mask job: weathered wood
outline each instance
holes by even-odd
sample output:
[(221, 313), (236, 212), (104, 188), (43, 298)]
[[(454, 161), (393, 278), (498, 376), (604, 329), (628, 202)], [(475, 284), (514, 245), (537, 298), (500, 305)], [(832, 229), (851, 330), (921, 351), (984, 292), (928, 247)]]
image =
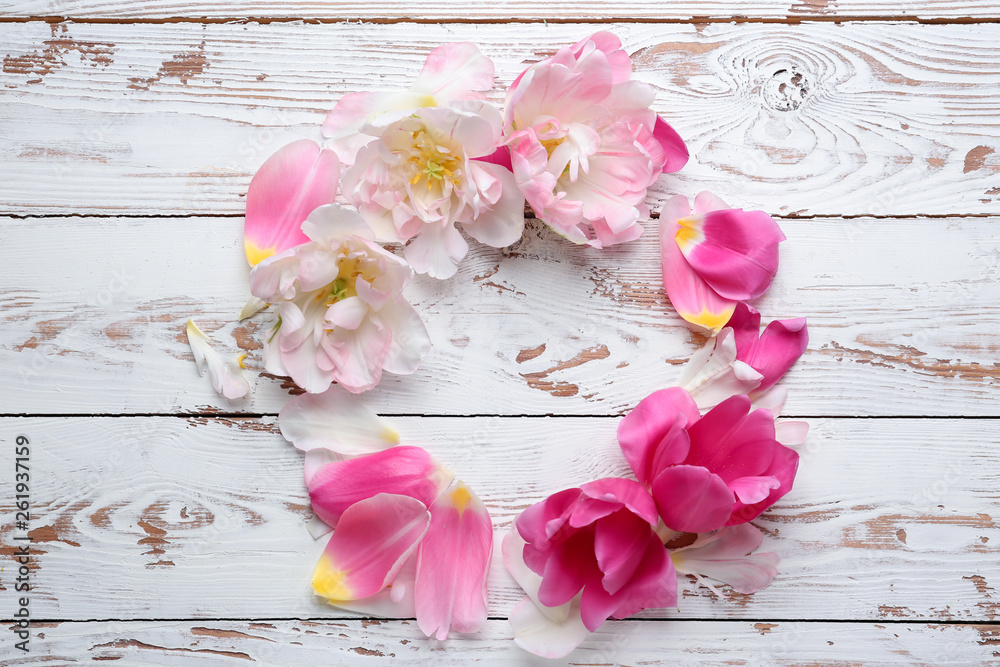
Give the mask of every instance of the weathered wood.
[[(167, 665), (253, 664), (286, 666), (293, 664), (382, 665), (464, 665), (474, 662), (509, 665), (546, 665), (555, 663), (534, 657), (514, 646), (506, 620), (490, 620), (479, 634), (438, 643), (424, 638), (413, 622), (405, 621), (210, 621), (41, 623), (36, 626), (37, 636), (31, 640), (31, 652), (13, 665), (50, 665), (55, 661), (114, 660), (118, 664)], [(997, 658), (1000, 645), (996, 626), (955, 624), (861, 624), (839, 623), (667, 621), (663, 622), (611, 621), (560, 664), (641, 665), (850, 665), (854, 664), (960, 666), (989, 663)]]
[[(267, 312), (239, 325), (234, 321), (248, 294), (241, 219), (72, 219), (2, 220), (0, 242), (7, 252), (0, 289), (0, 409), (5, 414), (229, 412), (278, 413), (293, 385), (262, 374), (262, 342), (274, 317)], [(380, 412), (395, 414), (622, 414), (651, 392), (675, 382), (681, 367), (705, 339), (681, 324), (662, 291), (656, 224), (637, 242), (601, 251), (575, 247), (533, 222), (520, 246), (505, 252), (476, 245), (450, 281), (418, 278), (407, 293), (427, 322), (434, 345), (421, 370), (411, 376), (388, 376), (367, 398)], [(996, 219), (900, 220), (809, 220), (782, 220), (786, 235), (778, 279), (758, 306), (765, 319), (807, 316), (811, 334), (810, 348), (784, 381), (790, 392), (787, 415), (997, 415), (1000, 337), (1000, 236)], [(231, 402), (215, 394), (207, 378), (199, 378), (183, 331), (189, 316), (213, 333), (223, 353), (245, 352), (254, 390), (251, 399)]]
[[(301, 455), (277, 435), (273, 418), (0, 418), (0, 442), (11, 443), (18, 434), (30, 439), (33, 568), (31, 608), (38, 619), (182, 619), (341, 618), (352, 615), (321, 603), (310, 591), (311, 571), (324, 543), (310, 538), (305, 525), (310, 512), (301, 477)], [(814, 420), (793, 492), (754, 523), (767, 533), (763, 548), (781, 555), (780, 573), (771, 587), (752, 596), (734, 595), (727, 602), (687, 581), (678, 610), (644, 611), (645, 618), (743, 619), (887, 620), (990, 622), (1000, 620), (995, 588), (1000, 576), (1000, 500), (992, 489), (1000, 487), (1000, 436), (991, 420), (867, 420)], [(423, 445), (476, 490), (490, 510), (498, 531), (504, 530), (523, 508), (560, 489), (627, 471), (614, 439), (617, 418), (426, 418), (393, 418), (404, 443)], [(520, 597), (497, 557), (491, 577), (490, 616), (505, 617)], [(7, 561), (12, 549), (11, 493), (0, 496), (2, 558)], [(13, 448), (5, 446), (0, 454), (0, 488), (13, 489)], [(5, 574), (0, 606), (11, 610), (14, 592)]]
[(755, 0), (740, 2), (730, 0), (669, 0), (665, 1), (639, 0), (624, 4), (601, 0), (541, 3), (525, 0), (497, 1), (472, 5), (454, 0), (436, 0), (432, 2), (320, 2), (304, 0), (276, 3), (247, 0), (223, 4), (206, 2), (181, 2), (177, 0), (19, 0), (0, 5), (0, 17), (57, 16), (75, 18), (148, 19), (182, 17), (198, 19), (283, 18), (389, 20), (414, 19), (429, 21), (485, 21), (503, 23), (514, 20), (607, 20), (609, 16), (623, 20), (657, 20), (765, 18), (790, 21), (855, 17), (892, 17), (928, 19), (997, 18), (997, 6), (989, 0), (930, 0), (926, 2), (881, 0)]
[(297, 137), (319, 137), (318, 124), (340, 96), (351, 91), (404, 88), (416, 75), (428, 50), (444, 41), (473, 40), (497, 63), (498, 87), (493, 97), (499, 103), (503, 88), (525, 65), (602, 27), (616, 31), (633, 57), (638, 77), (657, 87), (656, 107), (686, 139), (694, 157), (680, 174), (661, 178), (649, 196), (654, 209), (669, 195), (711, 189), (740, 203), (777, 214), (856, 215), (1000, 214), (1000, 69), (1000, 24), (942, 25), (866, 23), (665, 25), (661, 24), (529, 24), (519, 26), (513, 43), (510, 25), (447, 24), (443, 25), (381, 24), (117, 25), (32, 22), (0, 25), (3, 52), (0, 157), (0, 213), (243, 213), (242, 198), (251, 174), (273, 150)]

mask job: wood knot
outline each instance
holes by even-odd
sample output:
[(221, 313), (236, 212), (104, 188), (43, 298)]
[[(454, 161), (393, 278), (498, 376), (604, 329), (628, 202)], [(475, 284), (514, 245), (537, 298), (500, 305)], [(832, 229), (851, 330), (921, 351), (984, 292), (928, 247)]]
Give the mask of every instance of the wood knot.
[(807, 97), (810, 89), (810, 84), (806, 77), (795, 68), (778, 70), (768, 79), (763, 88), (764, 101), (771, 109), (784, 112), (796, 110), (801, 106)]

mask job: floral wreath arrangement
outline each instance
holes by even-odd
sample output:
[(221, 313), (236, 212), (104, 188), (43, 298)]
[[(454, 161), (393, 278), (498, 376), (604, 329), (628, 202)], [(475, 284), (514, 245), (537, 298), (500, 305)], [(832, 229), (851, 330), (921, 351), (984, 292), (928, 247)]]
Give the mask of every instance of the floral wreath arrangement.
[[(528, 67), (509, 87), (503, 113), (483, 99), (494, 83), (494, 64), (469, 42), (435, 48), (408, 91), (349, 94), (341, 98), (322, 124), (326, 146), (304, 139), (285, 146), (263, 164), (250, 183), (244, 231), (252, 296), (240, 319), (274, 305), (277, 317), (266, 338), (266, 371), (290, 378), (306, 392), (290, 400), (279, 413), (280, 433), (304, 454), (304, 475), (315, 517), (309, 528), (318, 537), (333, 532), (312, 577), (315, 592), (337, 607), (388, 617), (415, 617), (422, 632), (437, 639), (478, 630), (487, 618), (487, 580), (495, 536), (488, 510), (474, 492), (420, 447), (401, 444), (395, 430), (351, 396), (377, 386), (383, 373), (411, 374), (431, 345), (421, 317), (401, 294), (415, 272), (449, 279), (469, 249), (464, 236), (497, 248), (514, 244), (523, 234), (526, 202), (537, 218), (568, 241), (597, 248), (632, 241), (641, 235), (647, 189), (661, 173), (678, 171), (689, 157), (679, 135), (651, 109), (653, 88), (631, 78), (631, 61), (615, 34), (600, 32)], [(605, 478), (560, 491), (524, 510), (502, 541), (503, 562), (526, 596), (508, 615), (518, 646), (543, 657), (564, 657), (611, 617), (626, 618), (644, 609), (677, 606), (678, 575), (689, 575), (718, 594), (706, 578), (748, 594), (770, 585), (779, 559), (775, 553), (758, 553), (763, 533), (749, 523), (791, 490), (808, 424), (777, 420), (787, 393), (775, 384), (806, 349), (808, 337), (804, 319), (773, 321), (760, 333), (760, 314), (747, 303), (766, 292), (778, 268), (778, 244), (786, 238), (766, 212), (737, 210), (704, 191), (691, 204), (681, 195), (668, 200), (659, 216), (664, 288), (679, 316), (714, 335), (686, 366), (676, 385), (642, 399), (619, 423), (617, 441), (635, 478)], [(198, 367), (227, 399), (245, 396), (250, 388), (239, 358), (226, 361), (211, 347), (209, 338), (189, 320), (188, 337)], [(338, 190), (349, 205), (336, 204)]]

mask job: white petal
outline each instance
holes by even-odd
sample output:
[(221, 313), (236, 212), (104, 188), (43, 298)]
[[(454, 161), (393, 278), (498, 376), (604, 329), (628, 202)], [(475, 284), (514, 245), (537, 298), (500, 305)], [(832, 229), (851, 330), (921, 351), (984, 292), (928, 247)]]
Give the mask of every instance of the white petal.
[(430, 226), (411, 241), (404, 250), (404, 256), (409, 264), (417, 273), (423, 273), (435, 278), (444, 279), (451, 277), (456, 273), (458, 264), (468, 251), (468, 245), (459, 231), (450, 225), (443, 229), (435, 229)]
[(761, 395), (753, 398), (752, 409), (768, 409), (776, 418), (781, 412), (787, 397), (788, 391), (785, 387), (775, 386), (770, 389)]
[(591, 634), (583, 624), (578, 601), (573, 611), (562, 623), (555, 622), (538, 607), (530, 597), (526, 596), (515, 606), (509, 616), (509, 621), (514, 632), (514, 643), (529, 652), (542, 657), (556, 659), (565, 657), (581, 644)]
[(335, 302), (327, 309), (325, 317), (326, 321), (335, 326), (343, 327), (352, 330), (357, 329), (370, 311), (368, 305), (360, 298), (356, 296), (352, 296)]
[(700, 410), (708, 409), (734, 395), (749, 393), (759, 385), (763, 376), (744, 362), (737, 360), (736, 344), (733, 329), (725, 326), (719, 334), (708, 341), (705, 346), (695, 353), (683, 370), (678, 383), (690, 392)]
[(336, 204), (328, 204), (315, 209), (302, 224), (302, 231), (313, 241), (327, 247), (339, 246), (342, 241), (350, 236), (359, 236), (373, 240), (374, 234), (366, 222), (356, 210)]
[(211, 338), (201, 331), (193, 321), (189, 319), (187, 323), (187, 335), (199, 372), (203, 375), (207, 369), (214, 388), (217, 392), (227, 398), (232, 399), (244, 397), (251, 389), (248, 381), (243, 374), (241, 361), (246, 355), (240, 355), (227, 362), (211, 347)]
[(335, 462), (343, 460), (342, 456), (330, 450), (323, 448), (316, 448), (305, 451), (304, 464), (304, 480), (307, 486), (313, 477), (321, 468), (329, 463)]
[(793, 447), (801, 445), (805, 442), (808, 434), (809, 424), (803, 421), (776, 421), (775, 426), (775, 439), (780, 443), (786, 446)]
[(297, 448), (306, 451), (317, 448), (325, 448), (337, 453), (349, 456), (367, 454), (393, 447), (399, 443), (399, 434), (374, 413), (365, 407), (356, 399), (333, 386), (322, 394), (303, 394), (289, 401), (279, 413), (279, 424), (282, 435)]
[(255, 296), (251, 296), (241, 311), (238, 318), (241, 321), (251, 317), (265, 308), (269, 305), (267, 302)]
[(426, 327), (415, 309), (407, 302), (400, 300), (391, 300), (379, 311), (378, 316), (392, 332), (391, 345), (383, 367), (389, 373), (405, 375), (415, 372), (431, 346), (431, 342)]
[[(524, 217), (524, 198), (517, 187), (513, 174), (505, 168), (496, 164), (470, 162), (470, 169), (481, 172), (496, 179), (501, 184), (501, 194), (499, 200), (488, 209), (482, 210), (475, 220), (462, 222), (463, 228), (473, 239), (492, 247), (506, 247), (518, 241), (522, 236), (525, 222)], [(473, 172), (473, 180), (480, 181)]]

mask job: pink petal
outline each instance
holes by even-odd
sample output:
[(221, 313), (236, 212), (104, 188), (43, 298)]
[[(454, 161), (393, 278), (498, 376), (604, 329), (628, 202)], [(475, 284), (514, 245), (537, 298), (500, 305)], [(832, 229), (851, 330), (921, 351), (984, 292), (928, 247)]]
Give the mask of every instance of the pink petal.
[(430, 509), (432, 520), (426, 536), (419, 548), (415, 594), (417, 623), (424, 634), (442, 640), (446, 639), (450, 629), (462, 633), (475, 632), (485, 621), (487, 616), (486, 579), (490, 567), (493, 542), (493, 529), (488, 511), (479, 499), (464, 483), (457, 481), (453, 486), (439, 496)]
[(673, 307), (684, 320), (717, 333), (730, 319), (735, 307), (735, 300), (723, 298), (691, 267), (677, 243), (677, 235), (682, 226), (676, 220), (690, 214), (686, 198), (679, 196), (670, 199), (661, 214), (659, 224), (664, 286)]
[(736, 346), (737, 359), (749, 364), (756, 350), (760, 334), (760, 325), (761, 317), (759, 311), (742, 301), (736, 304), (733, 314), (725, 326), (732, 329)]
[(603, 574), (602, 585), (609, 594), (617, 593), (632, 578), (644, 556), (650, 532), (650, 524), (641, 518), (629, 512), (620, 511), (597, 521), (594, 539), (594, 552), (597, 559), (598, 566)]
[(688, 429), (692, 444), (690, 454), (685, 460), (686, 464), (704, 467), (720, 475), (727, 483), (739, 477), (762, 475), (770, 463), (777, 443), (774, 438), (774, 417), (768, 410), (757, 410), (748, 414), (751, 404), (749, 397), (738, 395), (727, 399), (711, 410), (696, 424)]
[(450, 481), (450, 477), (423, 448), (408, 446), (399, 446), (365, 456), (329, 463), (316, 472), (307, 484), (313, 509), (317, 516), (326, 523), (335, 527), (345, 511), (356, 503), (381, 493), (408, 496), (416, 499), (429, 506)]
[[(569, 538), (553, 547), (545, 564), (538, 595), (539, 603), (549, 607), (555, 607), (569, 602), (591, 578), (596, 578), (598, 588), (600, 575), (593, 551), (593, 531), (586, 529), (571, 534)], [(525, 557), (527, 562), (528, 552), (526, 548)]]
[(610, 66), (613, 84), (621, 83), (629, 80), (632, 72), (630, 58), (623, 48), (620, 40), (617, 35), (608, 31), (600, 31), (574, 45), (571, 49), (578, 58), (588, 42), (592, 42), (596, 49), (604, 53)]
[(734, 525), (747, 522), (753, 520), (791, 490), (799, 461), (799, 456), (794, 450), (776, 443), (770, 465), (762, 474), (776, 478), (780, 486), (771, 490), (767, 497), (758, 503), (746, 505), (742, 503), (737, 504), (728, 523)]
[(468, 245), (458, 230), (452, 224), (445, 228), (428, 226), (404, 248), (404, 256), (414, 270), (418, 273), (426, 274), (433, 278), (444, 279), (451, 277), (456, 273), (458, 264), (468, 251)]
[[(582, 485), (580, 489), (583, 496), (599, 501), (622, 505), (646, 521), (651, 525), (655, 526), (657, 521), (655, 504), (647, 491), (638, 483), (633, 480), (622, 478), (604, 478)], [(578, 515), (575, 510), (573, 519), (575, 525), (583, 525), (590, 522), (575, 523)]]
[(323, 149), (312, 140), (299, 140), (282, 148), (264, 162), (251, 181), (247, 195), (247, 209), (245, 221), (245, 251), (251, 267), (266, 257), (308, 241), (300, 226), (312, 211), (322, 205), (333, 203), (336, 195), (340, 169), (339, 161), (332, 151)]
[(778, 261), (778, 243), (786, 239), (773, 218), (762, 211), (744, 211), (740, 208), (709, 212), (690, 219), (679, 247), (693, 270), (722, 298), (734, 300), (756, 299), (765, 292), (777, 271)]
[(667, 468), (653, 481), (652, 490), (660, 516), (666, 526), (677, 531), (697, 533), (706, 532), (720, 528), (729, 520), (736, 499), (724, 480), (707, 469), (699, 466), (684, 465)]
[(428, 530), (431, 518), (425, 506), (417, 500), (405, 496), (381, 494), (354, 504), (344, 512), (317, 566), (313, 579), (315, 593), (332, 600), (355, 600), (373, 595), (389, 584)]
[(657, 115), (655, 123), (653, 135), (663, 148), (666, 158), (662, 171), (664, 173), (670, 173), (678, 171), (686, 164), (689, 158), (689, 152), (683, 140), (673, 128)]
[(581, 612), (584, 625), (592, 632), (596, 631), (609, 616), (624, 618), (644, 609), (676, 606), (677, 600), (676, 591), (677, 579), (672, 562), (663, 545), (654, 533), (650, 532), (642, 561), (628, 584), (615, 594), (610, 594), (598, 583), (588, 583), (581, 599)]
[(452, 100), (481, 99), (484, 93), (493, 88), (494, 74), (494, 66), (492, 61), (481, 53), (475, 44), (468, 42), (459, 42), (442, 45), (431, 51), (419, 76), (411, 90), (439, 98), (437, 102), (443, 106)]
[(756, 391), (761, 392), (765, 391), (775, 384), (782, 377), (804, 352), (808, 344), (808, 332), (805, 318), (788, 319), (770, 322), (761, 335), (752, 359), (747, 362), (765, 377)]
[[(571, 488), (556, 493), (524, 510), (516, 519), (515, 524), (517, 531), (524, 540), (540, 550), (549, 549), (551, 538), (556, 535), (568, 519), (572, 509), (576, 504), (581, 492), (579, 488)], [(537, 574), (541, 574), (536, 567), (531, 567)]]
[(497, 165), (503, 167), (509, 171), (513, 171), (510, 149), (505, 145), (497, 148), (494, 153), (485, 156), (474, 158), (474, 160)]
[(779, 421), (775, 423), (775, 437), (778, 442), (785, 446), (792, 447), (800, 445), (804, 443), (808, 434), (809, 428), (809, 423), (802, 421)]
[(689, 442), (682, 430), (701, 419), (698, 409), (691, 395), (680, 387), (671, 387), (654, 393), (645, 398), (620, 422), (617, 432), (618, 441), (625, 457), (639, 481), (646, 484), (650, 483), (655, 475), (653, 467), (655, 457), (663, 466), (681, 462), (688, 455)]
[(749, 505), (759, 502), (767, 498), (771, 490), (776, 489), (780, 486), (779, 480), (771, 476), (748, 476), (738, 478), (733, 480), (728, 483), (729, 488), (736, 496), (740, 503)]

